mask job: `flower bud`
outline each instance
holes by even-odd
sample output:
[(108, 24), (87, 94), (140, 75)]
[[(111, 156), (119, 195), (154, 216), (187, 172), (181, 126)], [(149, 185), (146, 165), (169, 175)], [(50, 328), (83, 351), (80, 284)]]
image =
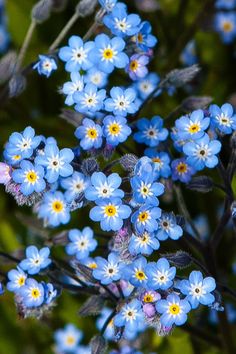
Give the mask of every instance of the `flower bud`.
[(198, 109), (205, 109), (212, 101), (213, 100), (212, 97), (208, 96), (189, 96), (191, 97), (187, 97), (184, 101), (183, 99), (181, 106), (183, 110), (187, 113)]
[(11, 179), (10, 172), (11, 170), (10, 166), (5, 163), (0, 162), (0, 184), (7, 184), (10, 180)]
[(0, 84), (1, 84), (9, 79), (12, 75), (15, 67), (17, 56), (16, 52), (14, 51), (10, 51), (2, 57), (0, 61)]
[(198, 177), (193, 177), (191, 181), (187, 184), (187, 188), (191, 190), (197, 191), (202, 193), (206, 193), (213, 190), (213, 182), (211, 178), (207, 176), (196, 176)]
[(150, 318), (150, 317), (154, 317), (156, 313), (156, 310), (154, 305), (152, 304), (146, 303), (148, 304), (144, 304), (143, 306), (143, 310), (145, 315)]
[(175, 69), (168, 73), (164, 79), (163, 79), (159, 85), (161, 87), (168, 88), (169, 86), (173, 86), (177, 88), (183, 86), (187, 83), (191, 81), (199, 72), (200, 71), (200, 67), (196, 64), (189, 67), (182, 69)]
[(183, 251), (178, 251), (175, 253), (165, 254), (164, 256), (170, 263), (178, 268), (185, 268), (191, 265), (192, 261), (191, 257), (187, 252)]
[(97, 4), (97, 0), (81, 0), (76, 7), (76, 11), (80, 16), (81, 17), (86, 17), (92, 14), (93, 13), (95, 8)]
[(62, 109), (61, 111), (60, 118), (64, 119), (65, 120), (69, 123), (76, 127), (77, 127), (81, 124), (84, 117), (85, 116), (81, 114), (74, 111), (70, 109)]
[(19, 95), (25, 90), (27, 82), (25, 77), (21, 74), (16, 74), (10, 79), (9, 84), (9, 96), (10, 98), (19, 96)]
[(68, 1), (69, 0), (52, 0), (52, 10), (56, 12), (60, 12), (64, 10), (67, 5)]
[(87, 176), (91, 176), (94, 172), (98, 172), (99, 170), (99, 166), (97, 160), (94, 158), (88, 158), (84, 160), (83, 161), (81, 167), (82, 172)]
[(36, 3), (36, 4), (32, 9), (31, 16), (32, 20), (36, 21), (38, 23), (42, 23), (47, 20), (50, 16), (53, 4), (52, 0), (40, 0), (40, 1)]
[(133, 154), (126, 154), (120, 158), (120, 163), (123, 168), (128, 171), (133, 171), (133, 170), (135, 166), (138, 161), (138, 158)]
[(106, 351), (106, 342), (103, 336), (99, 335), (97, 335), (93, 337), (90, 342), (91, 349), (91, 353), (94, 354), (104, 354)]

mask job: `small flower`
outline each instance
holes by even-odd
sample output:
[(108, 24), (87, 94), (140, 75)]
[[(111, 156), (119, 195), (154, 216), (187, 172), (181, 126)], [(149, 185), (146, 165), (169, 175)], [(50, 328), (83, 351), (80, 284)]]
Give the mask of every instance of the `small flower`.
[(211, 116), (213, 125), (221, 132), (225, 134), (230, 134), (233, 132), (232, 131), (236, 130), (236, 114), (234, 114), (234, 111), (232, 105), (228, 103), (226, 103), (220, 107), (214, 104), (209, 107), (209, 111)]
[(39, 218), (43, 218), (50, 226), (54, 226), (55, 227), (61, 224), (65, 224), (69, 222), (70, 218), (70, 214), (63, 195), (61, 192), (55, 191), (57, 192), (49, 192), (45, 193), (43, 200), (39, 208), (38, 214)]
[(149, 174), (143, 174), (140, 176), (135, 176), (130, 179), (130, 183), (132, 188), (134, 201), (140, 204), (145, 203), (149, 204), (158, 205), (159, 203), (157, 197), (163, 194), (164, 192), (164, 186), (162, 183), (156, 182), (154, 181), (156, 180), (153, 175)]
[(100, 4), (107, 12), (111, 12), (115, 5), (116, 5), (117, 1), (118, 0), (98, 0)]
[(198, 58), (196, 52), (196, 44), (194, 40), (192, 40), (188, 42), (181, 54), (180, 59), (182, 63), (186, 66), (190, 66), (195, 64), (198, 62)]
[(199, 139), (194, 142), (189, 142), (184, 145), (183, 150), (186, 155), (187, 155), (187, 159), (186, 161), (191, 165), (198, 171), (204, 169), (204, 167), (213, 168), (218, 164), (218, 159), (216, 155), (220, 152), (221, 148), (221, 143), (217, 140), (212, 140), (211, 142), (209, 137), (206, 133), (202, 138)]
[(6, 184), (10, 181), (11, 177), (11, 169), (9, 165), (5, 163), (1, 162), (0, 163), (0, 184)]
[(100, 125), (94, 123), (91, 119), (85, 118), (82, 123), (82, 125), (77, 128), (75, 132), (75, 134), (76, 138), (80, 140), (80, 145), (84, 150), (88, 150), (94, 148), (96, 149), (102, 146), (102, 129)]
[(167, 239), (168, 237), (174, 240), (176, 240), (180, 238), (183, 234), (183, 232), (182, 228), (178, 225), (177, 226), (175, 215), (172, 213), (166, 213), (164, 211), (158, 221), (158, 229), (156, 233), (156, 237), (160, 240), (163, 241)]
[(74, 352), (82, 338), (82, 332), (76, 328), (73, 324), (68, 324), (63, 328), (65, 329), (60, 329), (55, 332), (54, 337), (56, 344), (56, 345), (58, 352)]
[(39, 136), (35, 136), (35, 132), (33, 128), (29, 126), (27, 127), (26, 127), (22, 133), (15, 132), (11, 134), (9, 138), (9, 142), (6, 146), (5, 152), (15, 156), (14, 160), (18, 162), (22, 159), (31, 157), (33, 153), (33, 150), (37, 148), (40, 143), (42, 138)]
[(218, 9), (232, 10), (233, 9), (236, 7), (236, 1), (234, 0), (217, 0), (215, 3), (215, 7)]
[(88, 70), (84, 78), (86, 84), (90, 83), (93, 84), (99, 88), (103, 88), (107, 83), (108, 75), (102, 71), (98, 70), (96, 67), (92, 67), (92, 68)]
[(93, 230), (89, 227), (85, 227), (82, 231), (75, 229), (69, 231), (68, 237), (71, 242), (69, 242), (66, 246), (66, 253), (69, 255), (75, 255), (77, 260), (81, 260), (87, 258), (91, 252), (95, 250), (97, 246), (97, 241), (93, 238), (94, 236)]
[(186, 140), (189, 139), (193, 140), (201, 138), (204, 134), (210, 123), (210, 119), (209, 118), (204, 116), (204, 114), (203, 110), (199, 109), (194, 111), (189, 115), (191, 116), (184, 116), (176, 120), (175, 125), (178, 131), (178, 135), (180, 139)]
[(57, 65), (55, 59), (51, 57), (43, 55), (39, 55), (39, 60), (33, 67), (33, 69), (36, 69), (40, 75), (44, 75), (48, 78), (54, 70), (57, 70)]
[(75, 72), (81, 70), (79, 69), (86, 70), (92, 67), (93, 65), (90, 60), (89, 55), (89, 54), (94, 47), (94, 42), (90, 41), (83, 43), (83, 40), (78, 36), (72, 36), (69, 40), (69, 46), (63, 47), (59, 50), (59, 54), (58, 55), (60, 59), (66, 63), (65, 67), (66, 71), (71, 72)]
[(35, 279), (28, 278), (25, 282), (25, 285), (22, 286), (19, 291), (19, 295), (22, 297), (22, 301), (25, 306), (28, 307), (37, 307), (42, 305), (44, 301), (44, 288), (42, 284), (37, 282)]
[(34, 166), (30, 161), (24, 160), (20, 162), (20, 167), (19, 169), (15, 169), (12, 174), (12, 178), (15, 182), (20, 184), (20, 190), (23, 195), (27, 196), (35, 192), (39, 193), (46, 189), (46, 183), (43, 177), (44, 177), (44, 170), (42, 166)]
[(97, 206), (93, 207), (90, 211), (89, 217), (90, 215), (91, 220), (96, 221), (100, 221), (100, 225), (103, 231), (108, 231), (112, 230), (117, 231), (122, 228), (123, 224), (123, 219), (129, 218), (131, 211), (130, 207), (126, 205), (123, 205), (121, 199), (117, 198), (109, 198), (111, 199), (97, 200), (96, 202)]
[(43, 283), (44, 289), (44, 303), (48, 305), (49, 304), (54, 300), (57, 295), (57, 291), (54, 287), (53, 284), (49, 283), (47, 283), (47, 284), (43, 282), (42, 285)]
[(19, 267), (17, 267), (17, 270), (15, 269), (9, 271), (8, 274), (8, 278), (9, 280), (7, 284), (7, 288), (9, 291), (18, 292), (21, 287), (25, 285), (25, 282), (27, 278), (27, 274)]
[(203, 278), (202, 272), (198, 271), (192, 271), (189, 277), (189, 280), (181, 280), (178, 286), (182, 294), (186, 295), (186, 301), (187, 299), (190, 303), (193, 309), (195, 309), (200, 305), (198, 304), (208, 305), (212, 304), (215, 300), (215, 296), (210, 293), (216, 288), (216, 284), (214, 278), (210, 277)]
[(72, 72), (70, 75), (71, 81), (65, 82), (62, 88), (62, 90), (63, 94), (67, 95), (65, 102), (66, 105), (70, 106), (76, 103), (73, 97), (74, 93), (82, 91), (84, 87), (84, 83), (83, 76), (82, 76), (77, 72)]
[(70, 163), (74, 158), (74, 154), (71, 149), (66, 148), (59, 150), (58, 146), (54, 143), (47, 143), (44, 150), (44, 155), (40, 156), (40, 155), (35, 158), (35, 164), (41, 165), (45, 167), (46, 171), (45, 177), (50, 184), (56, 182), (59, 176), (64, 177), (69, 177), (73, 172), (73, 168)]
[(148, 279), (147, 286), (149, 289), (156, 290), (160, 289), (162, 290), (166, 290), (170, 288), (173, 284), (173, 279), (175, 278), (176, 272), (176, 268), (174, 267), (170, 267), (170, 265), (166, 258), (161, 258), (156, 262), (149, 262), (146, 268), (146, 272)]
[(153, 303), (161, 299), (161, 295), (157, 292), (152, 290), (145, 290), (145, 291), (141, 293), (141, 299), (144, 304)]
[(140, 17), (136, 14), (127, 14), (127, 9), (126, 5), (122, 3), (118, 3), (113, 7), (112, 12), (103, 17), (103, 22), (107, 28), (108, 27), (112, 33), (112, 34), (116, 35), (120, 37), (131, 36), (137, 33), (139, 28), (140, 27), (138, 27), (141, 21)]
[(137, 332), (144, 329), (145, 326), (144, 321), (144, 315), (142, 309), (142, 304), (139, 300), (135, 299), (132, 300), (132, 301), (124, 305), (121, 309), (119, 313), (115, 316), (114, 321), (115, 326), (119, 327), (123, 327), (124, 326), (127, 331), (130, 332)]
[(153, 206), (149, 204), (144, 204), (136, 211), (134, 213), (131, 218), (131, 222), (133, 223), (137, 232), (142, 234), (145, 231), (152, 232), (157, 230), (158, 226), (157, 219), (160, 217), (161, 213), (161, 209), (155, 206)]
[(123, 271), (122, 272), (124, 279), (128, 280), (133, 286), (138, 287), (145, 287), (147, 282), (147, 272), (146, 274), (147, 261), (145, 257), (141, 256), (135, 260), (130, 264), (124, 267)]
[(137, 46), (142, 50), (146, 52), (151, 48), (155, 46), (157, 42), (157, 38), (151, 34), (152, 28), (149, 22), (147, 21), (145, 21), (141, 23), (138, 31), (133, 38), (133, 39), (136, 43)]
[(50, 263), (51, 265), (51, 259), (49, 258), (50, 250), (47, 246), (39, 250), (34, 246), (30, 246), (26, 248), (26, 259), (22, 260), (19, 265), (21, 269), (22, 269), (31, 275), (37, 274), (43, 269), (47, 268)]
[(130, 57), (130, 61), (126, 68), (126, 73), (127, 71), (129, 75), (132, 80), (136, 80), (140, 78), (144, 78), (148, 74), (148, 70), (146, 67), (146, 66), (149, 62), (149, 57), (145, 55), (135, 54)]
[(106, 92), (104, 89), (98, 90), (97, 86), (91, 83), (87, 83), (83, 90), (84, 91), (78, 91), (73, 94), (73, 98), (76, 105), (75, 107), (76, 111), (83, 113), (94, 113), (100, 111), (103, 107), (103, 102), (106, 96)]
[(145, 149), (145, 155), (152, 159), (152, 163), (153, 161), (155, 166), (155, 171), (159, 172), (157, 178), (162, 178), (160, 177), (167, 178), (171, 175), (171, 169), (169, 163), (170, 165), (170, 159), (169, 155), (165, 152), (159, 152), (155, 150), (157, 149), (152, 148), (149, 148)]
[(176, 159), (172, 161), (171, 165), (172, 171), (172, 178), (174, 181), (179, 180), (184, 183), (188, 183), (191, 179), (192, 175), (196, 174), (195, 173), (195, 171), (193, 167), (187, 162), (186, 158), (179, 158), (181, 159)]
[(178, 326), (183, 325), (187, 320), (187, 316), (186, 314), (191, 310), (191, 306), (187, 300), (181, 300), (178, 295), (174, 294), (170, 294), (172, 295), (168, 295), (166, 300), (159, 300), (156, 304), (156, 310), (161, 314), (160, 321), (162, 325), (166, 327), (170, 327), (174, 324)]
[(124, 90), (122, 88), (118, 87), (113, 87), (110, 92), (110, 94), (111, 98), (107, 98), (105, 101), (105, 110), (109, 112), (114, 112), (112, 113), (116, 116), (118, 115), (125, 116), (128, 114), (132, 114), (136, 112), (138, 108), (136, 104), (135, 105), (136, 94), (135, 90), (131, 88)]
[(138, 142), (139, 143), (143, 143), (151, 147), (154, 147), (160, 144), (158, 142), (166, 140), (168, 134), (168, 130), (165, 128), (163, 128), (163, 120), (162, 118), (158, 116), (154, 116), (151, 120), (149, 120), (145, 118), (140, 119), (137, 123), (137, 128), (140, 130), (134, 134), (134, 140)]
[[(142, 100), (145, 100), (157, 87), (160, 80), (159, 76), (155, 73), (151, 72), (153, 73), (149, 73), (145, 78), (137, 80), (134, 85), (134, 86), (137, 90), (138, 93)], [(160, 92), (157, 91), (156, 95), (154, 96), (157, 96)]]
[(122, 182), (121, 178), (117, 173), (113, 173), (107, 177), (104, 173), (100, 172), (94, 172), (91, 177), (91, 185), (86, 189), (85, 194), (85, 198), (92, 201), (97, 201), (98, 199), (111, 198), (111, 197), (122, 198), (124, 197), (124, 192), (120, 189), (118, 189)]
[(64, 195), (67, 202), (70, 203), (74, 200), (75, 200), (85, 191), (89, 184), (89, 178), (88, 178), (83, 174), (79, 172), (76, 171), (69, 177), (61, 180), (61, 186), (66, 190)]
[(133, 234), (132, 235), (129, 242), (129, 252), (133, 255), (143, 254), (144, 255), (149, 255), (153, 253), (153, 251), (159, 249), (160, 245), (160, 244), (154, 233), (150, 233), (146, 231), (141, 235), (137, 235)]
[(219, 34), (223, 43), (228, 44), (232, 43), (236, 36), (236, 16), (235, 12), (217, 12), (215, 16), (214, 22), (214, 26), (216, 31), (220, 33)]
[[(99, 330), (101, 330), (106, 322), (107, 318), (108, 319), (112, 312), (112, 310), (106, 307), (104, 308), (103, 308), (97, 320), (96, 321), (96, 325)], [(104, 333), (104, 338), (108, 340), (114, 340), (115, 338), (115, 334), (114, 321), (112, 318), (111, 320), (108, 324)]]
[(115, 281), (118, 281), (121, 277), (121, 265), (119, 262), (119, 258), (118, 254), (114, 253), (110, 253), (107, 260), (101, 257), (97, 257), (95, 258), (97, 266), (97, 268), (93, 270), (93, 277), (98, 280), (100, 280), (101, 284), (107, 285)]
[(130, 127), (127, 125), (127, 121), (124, 117), (120, 116), (116, 116), (108, 115), (103, 120), (103, 133), (106, 139), (108, 145), (117, 146), (118, 144), (123, 142), (127, 140), (128, 136), (130, 135), (132, 131)]
[(114, 37), (111, 40), (106, 34), (101, 34), (96, 36), (95, 41), (94, 40), (95, 45), (94, 49), (89, 53), (89, 59), (96, 65), (98, 69), (106, 73), (111, 73), (115, 67), (119, 68), (123, 68), (127, 65), (129, 60), (127, 55), (123, 51), (125, 47), (125, 42), (122, 38)]

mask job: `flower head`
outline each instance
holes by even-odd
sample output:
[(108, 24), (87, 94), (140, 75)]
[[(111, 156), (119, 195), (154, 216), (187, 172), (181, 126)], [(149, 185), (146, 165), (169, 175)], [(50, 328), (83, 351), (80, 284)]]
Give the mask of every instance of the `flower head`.
[(55, 332), (54, 337), (54, 338), (56, 342), (56, 346), (59, 352), (73, 352), (77, 347), (79, 343), (82, 338), (82, 332), (76, 328), (73, 324), (68, 324), (63, 328), (65, 329), (60, 329)]
[(175, 215), (172, 213), (166, 213), (164, 211), (158, 221), (158, 229), (156, 233), (156, 237), (160, 240), (163, 241), (167, 239), (168, 237), (174, 240), (176, 240), (180, 238), (183, 234), (183, 232), (182, 228), (178, 225), (177, 226)]
[(163, 128), (163, 120), (162, 118), (158, 116), (154, 116), (151, 120), (149, 120), (145, 118), (140, 119), (137, 123), (137, 127), (139, 131), (134, 134), (134, 140), (138, 142), (139, 143), (143, 143), (151, 147), (154, 147), (158, 145), (160, 141), (165, 141), (168, 135), (168, 130), (165, 128)]
[(101, 147), (102, 143), (102, 130), (101, 126), (97, 124), (93, 121), (91, 119), (85, 118), (82, 123), (82, 125), (77, 128), (75, 132), (75, 134), (76, 138), (80, 140), (80, 145), (84, 150), (88, 150), (94, 148), (98, 149), (97, 148)]
[(44, 288), (42, 284), (37, 282), (35, 279), (29, 278), (25, 280), (25, 284), (21, 287), (19, 291), (19, 295), (21, 296), (23, 304), (27, 307), (37, 307), (42, 305), (44, 301)]
[(124, 117), (120, 116), (107, 115), (103, 120), (103, 135), (105, 136), (107, 144), (114, 146), (116, 146), (120, 143), (126, 141), (128, 137), (131, 133), (132, 132), (131, 128), (127, 125), (127, 121)]
[(90, 227), (86, 227), (82, 230), (74, 229), (69, 231), (68, 238), (70, 242), (66, 245), (66, 253), (69, 255), (75, 255), (77, 260), (81, 260), (87, 258), (91, 252), (95, 249), (97, 245), (97, 241), (94, 239), (94, 235), (93, 231)]
[(199, 109), (192, 112), (188, 118), (188, 116), (184, 116), (176, 120), (175, 125), (177, 129), (179, 138), (185, 140), (189, 139), (194, 140), (203, 137), (205, 131), (208, 127), (210, 123), (210, 119), (209, 118), (204, 116), (204, 114), (203, 110)]
[(116, 116), (124, 116), (124, 117), (128, 114), (132, 114), (136, 112), (138, 108), (136, 104), (135, 105), (136, 94), (135, 90), (131, 88), (125, 89), (125, 90), (119, 87), (113, 87), (110, 92), (110, 94), (111, 98), (107, 98), (105, 101), (105, 110), (109, 112), (114, 112), (112, 113)]
[(170, 267), (170, 265), (166, 258), (161, 258), (155, 263), (156, 262), (151, 262), (147, 264), (146, 270), (148, 281), (147, 286), (149, 289), (156, 290), (158, 289), (165, 290), (169, 289), (173, 284), (173, 279), (175, 278), (176, 272), (176, 268), (174, 267)]
[(121, 263), (119, 262), (119, 258), (118, 254), (112, 252), (108, 255), (108, 259), (107, 260), (101, 257), (96, 257), (96, 262), (97, 266), (93, 271), (93, 277), (98, 280), (103, 284), (106, 285), (118, 280), (121, 278)]
[(224, 134), (230, 134), (233, 132), (232, 131), (236, 130), (236, 114), (234, 114), (234, 110), (231, 104), (227, 103), (220, 107), (214, 104), (209, 107), (209, 111), (210, 113), (213, 125), (221, 132)]
[(36, 69), (40, 75), (44, 75), (48, 78), (51, 74), (51, 73), (57, 69), (57, 65), (55, 59), (52, 57), (43, 55), (39, 55), (39, 60), (33, 67), (33, 69)]
[(54, 226), (55, 227), (61, 224), (65, 224), (69, 222), (70, 218), (70, 214), (66, 202), (62, 193), (58, 191), (54, 192), (48, 192), (45, 194), (41, 204), (40, 203), (38, 214), (39, 217), (44, 219), (50, 226)]
[(9, 291), (18, 292), (21, 287), (24, 286), (25, 282), (27, 278), (27, 274), (19, 267), (16, 268), (18, 269), (13, 269), (8, 272), (8, 277), (9, 281), (7, 283), (7, 288)]
[(185, 159), (187, 158), (180, 158), (172, 161), (171, 165), (172, 171), (172, 178), (174, 181), (178, 180), (184, 183), (188, 183), (191, 179), (192, 175), (195, 174), (195, 170), (193, 166)]
[(26, 248), (26, 259), (22, 260), (19, 265), (21, 269), (22, 269), (31, 275), (37, 274), (43, 269), (47, 268), (50, 263), (51, 263), (51, 259), (49, 258), (50, 250), (48, 247), (43, 247), (43, 248), (39, 250), (34, 246), (30, 246)]
[(76, 104), (75, 108), (78, 112), (85, 113), (89, 113), (93, 114), (96, 112), (100, 111), (103, 107), (103, 102), (106, 96), (106, 92), (104, 89), (98, 90), (98, 86), (95, 85), (91, 83), (87, 83), (82, 91), (76, 91), (73, 95), (73, 99)]

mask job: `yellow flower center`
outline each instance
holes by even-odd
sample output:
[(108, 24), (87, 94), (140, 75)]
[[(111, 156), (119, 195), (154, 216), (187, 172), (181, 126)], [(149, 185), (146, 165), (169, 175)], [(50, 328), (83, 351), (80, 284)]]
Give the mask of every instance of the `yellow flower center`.
[(88, 267), (92, 269), (96, 269), (97, 268), (97, 264), (95, 262), (93, 263), (88, 264)]
[(58, 213), (62, 212), (63, 208), (64, 210), (64, 206), (63, 203), (59, 200), (57, 200), (52, 203), (52, 208), (54, 212)]
[(144, 302), (149, 303), (154, 301), (154, 299), (153, 295), (149, 294), (146, 294), (143, 299)]
[(136, 271), (135, 275), (138, 280), (145, 280), (146, 279), (146, 275), (145, 274), (142, 270), (137, 270), (139, 271)]
[(38, 299), (36, 298), (40, 297), (41, 294), (38, 288), (33, 288), (31, 291), (31, 295), (34, 299)]
[(180, 306), (177, 304), (172, 304), (169, 308), (169, 312), (173, 315), (178, 315), (180, 312)]
[(14, 158), (12, 159), (16, 161), (20, 159), (21, 159), (21, 155), (15, 155), (11, 158)]
[(152, 161), (156, 163), (161, 163), (161, 159), (156, 157), (157, 158), (152, 158)]
[(180, 173), (185, 173), (187, 170), (187, 165), (186, 164), (181, 162), (177, 167), (177, 171)]
[(113, 58), (113, 51), (110, 49), (105, 49), (103, 53), (103, 58), (107, 60), (109, 60)]
[(21, 287), (22, 286), (25, 284), (25, 278), (26, 277), (22, 276), (18, 279), (18, 283)]
[(132, 71), (136, 71), (137, 70), (139, 65), (137, 60), (133, 60), (132, 62), (131, 60), (130, 67), (131, 72)]
[(231, 32), (233, 28), (233, 24), (230, 22), (224, 22), (223, 25), (223, 30), (226, 32)]
[(75, 342), (75, 338), (72, 336), (68, 335), (66, 339), (66, 343), (69, 345), (73, 345)]
[(29, 171), (26, 176), (26, 178), (28, 181), (28, 182), (32, 183), (36, 182), (38, 178), (37, 174), (33, 171)]
[(91, 139), (96, 139), (98, 134), (97, 135), (97, 130), (93, 128), (89, 128), (91, 129), (88, 129), (87, 133), (87, 137)]
[(142, 43), (143, 41), (143, 37), (141, 33), (140, 32), (137, 36), (137, 39), (139, 43)]
[(199, 132), (200, 128), (199, 124), (192, 124), (189, 128), (188, 130), (190, 134), (194, 134), (198, 132)]
[(109, 126), (109, 130), (110, 134), (114, 135), (118, 135), (120, 132), (120, 126), (116, 123), (114, 123)]
[(105, 207), (105, 212), (106, 216), (111, 217), (115, 216), (117, 212), (117, 211), (116, 207), (113, 205), (109, 205)]
[(139, 222), (144, 222), (148, 219), (149, 215), (148, 212), (141, 212), (138, 217)]

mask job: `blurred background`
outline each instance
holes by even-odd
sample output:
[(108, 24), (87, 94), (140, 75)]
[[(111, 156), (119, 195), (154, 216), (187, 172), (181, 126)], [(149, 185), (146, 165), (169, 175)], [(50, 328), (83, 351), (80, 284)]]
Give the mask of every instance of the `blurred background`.
[[(154, 34), (158, 39), (158, 44), (155, 50), (154, 57), (150, 64), (150, 70), (163, 77), (168, 71), (198, 62), (202, 70), (193, 82), (184, 89), (178, 90), (171, 95), (165, 93), (157, 98), (144, 110), (144, 116), (151, 118), (155, 113), (165, 118), (189, 95), (210, 96), (218, 106), (228, 101), (236, 107), (236, 42), (233, 35), (228, 44), (223, 31), (217, 29), (216, 18), (219, 13), (228, 14), (236, 9), (219, 9), (215, 1), (181, 0), (138, 0), (125, 1), (129, 8), (129, 12), (139, 13), (142, 18), (151, 22)], [(59, 63), (59, 69), (48, 79), (38, 75), (35, 70), (27, 75), (27, 87), (19, 97), (9, 99), (6, 93), (7, 78), (0, 64), (0, 154), (10, 134), (14, 131), (21, 131), (28, 125), (32, 126), (38, 134), (55, 137), (61, 147), (72, 147), (77, 145), (74, 135), (74, 127), (59, 117), (65, 101), (59, 92), (60, 88), (68, 78), (63, 63)], [(13, 297), (9, 292), (0, 297), (0, 354), (46, 354), (53, 353), (53, 332), (68, 322), (76, 324), (84, 333), (84, 344), (88, 343), (91, 336), (96, 330), (93, 318), (78, 318), (78, 308), (85, 299), (63, 292), (52, 314), (40, 321), (33, 319), (21, 320), (16, 312)], [(35, 242), (39, 245), (45, 242), (50, 244), (50, 239), (57, 230), (42, 230), (41, 224), (33, 218), (31, 210), (26, 207), (18, 207), (13, 198), (5, 193), (4, 187), (0, 185), (0, 250), (17, 254), (26, 246)], [(37, 1), (0, 0), (0, 56), (1, 64), (9, 51), (19, 51), (30, 23), (31, 8)], [(162, 338), (151, 332), (145, 335), (143, 348), (158, 354), (193, 354), (197, 353), (218, 354), (223, 353), (214, 341), (206, 342), (198, 338), (187, 329), (175, 329), (172, 335)], [(54, 0), (54, 11), (49, 19), (37, 27), (24, 60), (24, 67), (36, 61), (39, 54), (46, 54), (49, 47), (69, 19), (73, 14), (77, 0)], [(218, 220), (223, 197), (221, 194), (197, 195), (192, 192), (184, 190), (189, 211), (206, 239)], [(217, 259), (221, 277), (227, 276), (233, 289), (236, 284), (233, 265), (236, 260), (236, 247), (229, 228), (220, 246)], [(219, 332), (216, 317), (206, 309), (193, 312), (191, 322), (211, 335)], [(69, 35), (83, 35), (93, 22), (94, 15), (84, 19), (79, 19), (73, 27)], [(229, 321), (232, 326), (232, 331), (236, 331), (236, 304), (226, 298)], [(73, 215), (72, 226), (82, 227), (90, 222), (86, 215)], [(176, 211), (171, 189), (163, 200), (164, 208)], [(123, 84), (129, 84), (126, 74), (113, 78)], [(175, 246), (167, 242), (162, 251), (181, 248), (179, 244)], [(0, 271), (11, 268), (0, 259)], [(62, 247), (58, 246), (54, 252), (63, 255)]]

